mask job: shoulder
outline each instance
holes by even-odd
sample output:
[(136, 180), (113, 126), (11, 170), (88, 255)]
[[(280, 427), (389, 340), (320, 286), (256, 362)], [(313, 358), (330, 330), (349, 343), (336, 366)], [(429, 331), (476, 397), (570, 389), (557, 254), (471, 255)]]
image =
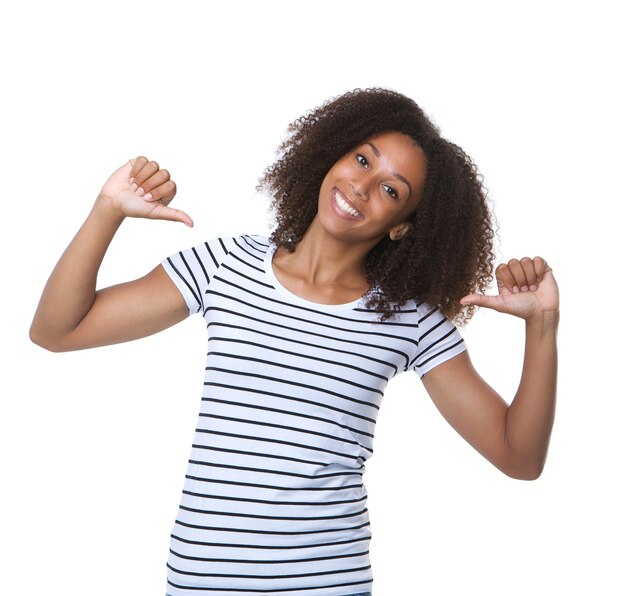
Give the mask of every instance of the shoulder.
[[(408, 325), (426, 329), (430, 329), (445, 324), (454, 326), (443, 314), (439, 308), (425, 302), (410, 299), (401, 304), (393, 305), (394, 309), (394, 316), (387, 322), (392, 325)], [(379, 313), (380, 311), (371, 311)]]
[(232, 239), (233, 245), (243, 249), (251, 251), (257, 254), (264, 254), (268, 252), (268, 250), (272, 250), (276, 247), (271, 242), (267, 236), (255, 234), (244, 234)]
[(232, 253), (250, 252), (254, 254), (264, 254), (271, 245), (268, 238), (262, 235), (250, 234), (242, 234), (238, 236), (223, 236), (212, 238), (179, 253), (183, 255), (193, 253), (200, 261), (207, 262), (212, 262), (216, 267)]
[(423, 377), (428, 371), (457, 355), (463, 352), (467, 349), (463, 338), (456, 326), (442, 313), (439, 307), (430, 305), (426, 303), (417, 304), (416, 313), (418, 324), (418, 353), (413, 362), (414, 369)]
[(243, 262), (247, 265), (259, 267), (258, 263), (263, 260), (263, 256), (268, 249), (269, 243), (267, 238), (257, 235), (244, 234), (234, 237), (223, 236), (210, 239), (175, 254), (162, 261), (162, 265), (165, 270), (184, 296), (191, 313), (200, 311), (204, 304), (204, 293), (216, 274), (223, 267), (234, 267), (233, 258)]

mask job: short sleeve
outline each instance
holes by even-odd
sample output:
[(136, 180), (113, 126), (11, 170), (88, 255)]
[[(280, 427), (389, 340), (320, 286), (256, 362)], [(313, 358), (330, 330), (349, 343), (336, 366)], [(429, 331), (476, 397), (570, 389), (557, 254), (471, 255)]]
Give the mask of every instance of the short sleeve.
[(204, 296), (207, 288), (213, 276), (229, 252), (234, 241), (232, 238), (217, 238), (179, 252), (165, 259), (161, 264), (183, 296), (191, 314), (195, 314), (204, 310)]
[(420, 314), (419, 325), (419, 340), (416, 354), (409, 367), (422, 377), (429, 371), (451, 358), (461, 353), (467, 349), (464, 340), (455, 325), (442, 314), (438, 308), (422, 305), (419, 310)]

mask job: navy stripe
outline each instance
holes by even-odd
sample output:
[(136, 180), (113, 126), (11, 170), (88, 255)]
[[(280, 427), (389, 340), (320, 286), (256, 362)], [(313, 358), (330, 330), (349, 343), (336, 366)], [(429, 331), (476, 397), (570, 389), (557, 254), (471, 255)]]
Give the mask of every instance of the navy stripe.
[[(168, 258), (167, 260), (169, 264), (176, 273), (181, 280), (186, 285), (196, 301), (198, 306), (199, 311), (203, 306), (198, 295), (194, 291), (192, 287), (185, 277), (181, 273), (179, 269), (175, 266), (171, 258)], [(195, 283), (195, 278), (192, 277), (192, 278)]]
[(283, 491), (336, 491), (353, 489), (362, 487), (362, 484), (352, 484), (340, 486), (312, 487), (289, 487), (256, 483), (231, 481), (222, 479), (217, 479), (213, 477), (209, 478), (205, 478), (197, 476), (186, 475), (186, 478), (200, 482), (207, 483), (223, 484), (228, 485), (267, 489)]
[[(232, 526), (222, 527), (195, 525), (176, 520), (176, 525), (204, 531), (214, 531), (221, 532), (269, 535), (308, 535), (324, 533), (331, 533), (360, 530), (371, 525), (367, 522), (356, 526), (340, 527), (329, 529), (319, 529), (291, 531), (274, 531), (233, 528)], [(334, 546), (354, 543), (369, 540), (369, 537), (358, 538), (354, 539), (340, 541), (315, 544), (295, 545), (291, 544), (275, 545), (255, 545), (235, 543), (221, 543), (196, 541), (171, 535), (179, 541), (206, 546), (216, 546), (240, 548), (261, 549), (291, 549), (310, 548)]]
[(176, 280), (193, 312), (194, 298), (205, 319), (208, 338), (202, 400), (178, 516), (171, 536), (168, 583), (172, 594), (215, 594), (350, 593), (372, 590), (368, 547), (371, 534), (363, 478), (366, 461), (372, 453), (373, 431), (387, 381), (410, 366), (422, 374), (464, 348), (463, 339), (437, 308), (411, 300), (400, 306), (391, 319), (381, 322), (377, 309), (359, 308), (365, 303), (357, 300), (347, 305), (320, 305), (294, 296), (277, 283), (272, 268), (273, 246), (262, 235), (212, 240), (170, 258), (165, 269)]

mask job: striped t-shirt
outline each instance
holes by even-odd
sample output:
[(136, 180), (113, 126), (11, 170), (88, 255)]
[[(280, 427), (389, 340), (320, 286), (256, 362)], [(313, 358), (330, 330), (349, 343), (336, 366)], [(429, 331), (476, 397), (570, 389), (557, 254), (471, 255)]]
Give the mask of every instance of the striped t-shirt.
[(208, 352), (201, 406), (178, 515), (172, 533), (168, 569), (168, 592), (174, 596), (250, 596), (256, 594), (295, 596), (343, 596), (372, 590), (372, 576), (369, 555), (370, 529), (363, 476), (365, 462), (371, 455), (375, 424), (386, 383), (396, 374), (410, 369), (422, 374), (466, 349), (457, 329), (436, 308), (408, 302), (394, 319), (380, 323), (380, 314), (364, 307), (362, 299), (346, 304), (322, 305), (298, 297), (282, 286), (273, 273), (272, 258), (275, 248), (266, 237), (244, 235), (213, 240), (167, 258), (162, 264), (183, 295), (191, 313), (202, 313), (208, 329)]

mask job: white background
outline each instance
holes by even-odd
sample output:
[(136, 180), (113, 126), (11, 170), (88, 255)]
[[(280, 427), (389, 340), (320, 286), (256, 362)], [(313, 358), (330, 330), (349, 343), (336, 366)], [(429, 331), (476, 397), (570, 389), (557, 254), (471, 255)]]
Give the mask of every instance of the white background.
[[(197, 221), (194, 229), (170, 222), (127, 221), (116, 238), (100, 274), (101, 286), (141, 276), (167, 255), (216, 235), (268, 232), (267, 200), (255, 195), (255, 184), (291, 121), (329, 98), (356, 87), (387, 86), (414, 98), (450, 138), (475, 159), (486, 180), (500, 226), (499, 258), (543, 255), (552, 266), (561, 291), (559, 404), (548, 462), (541, 478), (531, 483), (509, 479), (486, 462), (446, 425), (415, 376), (404, 375), (390, 383), (379, 418), (374, 454), (365, 477), (374, 536), (371, 548), (376, 596), (624, 594), (624, 408), (622, 326), (624, 178), (623, 20), (618, 19), (617, 2), (402, 2), (398, 1), (234, 2), (16, 2), (0, 14), (1, 85), (2, 311), (1, 440), (2, 474), (2, 594), (12, 595), (163, 595), (165, 562), (199, 403), (205, 349), (202, 319), (194, 317), (158, 336), (131, 344), (68, 354), (51, 354), (28, 342), (28, 327), (46, 278), (110, 173), (129, 158), (143, 153), (170, 170), (179, 187), (176, 203)], [(477, 370), (509, 401), (517, 388), (523, 353), (523, 321), (482, 310), (463, 331)]]

